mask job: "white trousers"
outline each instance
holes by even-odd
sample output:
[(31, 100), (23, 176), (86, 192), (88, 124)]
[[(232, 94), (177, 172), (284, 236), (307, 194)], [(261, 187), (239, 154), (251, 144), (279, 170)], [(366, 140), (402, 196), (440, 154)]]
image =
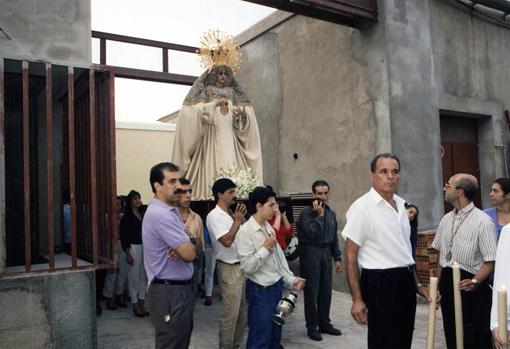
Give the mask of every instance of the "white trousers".
[(126, 253), (123, 250), (119, 239), (118, 244), (118, 268), (111, 268), (107, 270), (103, 291), (103, 296), (107, 298), (111, 298), (115, 295), (118, 296), (123, 295), (124, 291), (124, 284), (126, 279), (127, 271)]
[(128, 264), (127, 273), (128, 282), (130, 298), (131, 298), (131, 303), (135, 303), (139, 300), (144, 300), (146, 291), (147, 281), (147, 276), (144, 268), (143, 257), (143, 244), (136, 245), (130, 244), (130, 251), (134, 261), (133, 265)]

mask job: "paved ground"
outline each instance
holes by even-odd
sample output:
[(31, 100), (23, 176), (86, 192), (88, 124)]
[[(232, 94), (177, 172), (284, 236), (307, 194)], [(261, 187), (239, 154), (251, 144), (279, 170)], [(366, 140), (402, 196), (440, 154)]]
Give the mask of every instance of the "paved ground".
[[(320, 342), (314, 342), (307, 337), (304, 325), (304, 319), (302, 293), (300, 294), (295, 312), (288, 318), (283, 330), (283, 337), (282, 344), (286, 349), (299, 348), (329, 348), (362, 349), (366, 348), (366, 327), (357, 325), (350, 315), (351, 300), (349, 294), (341, 292), (333, 291), (333, 295), (331, 311), (331, 318), (334, 325), (343, 331), (343, 335), (339, 337), (323, 335), (324, 340)], [(98, 348), (103, 349), (154, 348), (154, 330), (149, 318), (138, 318), (133, 315), (132, 310), (129, 306), (127, 309), (121, 309), (113, 311), (104, 309), (102, 316), (98, 317)], [(194, 330), (192, 336), (190, 348), (202, 349), (207, 348), (217, 348), (218, 334), (218, 324), (219, 300), (216, 294), (213, 306), (205, 307), (199, 299), (196, 305), (194, 315)], [(418, 303), (413, 342), (413, 348), (426, 348), (426, 339), (428, 311), (428, 305), (421, 303)], [(437, 311), (437, 317), (435, 349), (446, 348), (442, 328), (441, 312)]]

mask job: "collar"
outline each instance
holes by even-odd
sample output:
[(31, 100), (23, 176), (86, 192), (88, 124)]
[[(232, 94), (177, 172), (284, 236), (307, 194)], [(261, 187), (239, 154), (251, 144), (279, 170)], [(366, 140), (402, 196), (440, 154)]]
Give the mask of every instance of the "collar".
[[(372, 199), (375, 204), (379, 204), (381, 202), (386, 202), (386, 201), (372, 186), (368, 193), (369, 197)], [(406, 202), (399, 196), (395, 194), (393, 194), (393, 198), (398, 208)]]
[(253, 218), (255, 217), (251, 216), (248, 221), (244, 224), (248, 230), (249, 231), (260, 231), (264, 233), (268, 232), (272, 232), (274, 235), (274, 231), (270, 224), (269, 224), (267, 220), (265, 222), (265, 231), (262, 226), (258, 224), (258, 222)]
[(153, 198), (150, 203), (149, 205), (152, 205), (157, 206), (162, 208), (167, 209), (171, 211), (177, 211), (178, 214), (178, 210), (177, 207), (171, 206), (167, 204), (156, 198)]
[(474, 204), (475, 203), (471, 202), (469, 204), (460, 210), (454, 210), (456, 216), (463, 216), (469, 213), (470, 212), (474, 209)]

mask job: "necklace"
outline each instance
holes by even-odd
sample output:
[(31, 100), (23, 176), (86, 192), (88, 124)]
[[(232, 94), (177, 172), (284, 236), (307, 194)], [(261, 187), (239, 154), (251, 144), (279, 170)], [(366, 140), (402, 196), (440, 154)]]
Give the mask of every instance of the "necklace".
[(452, 223), (452, 230), (448, 253), (446, 255), (446, 259), (449, 263), (452, 259), (452, 250), (454, 237), (455, 237), (460, 227), (465, 220), (470, 214), (474, 208), (473, 206), (469, 211), (467, 211), (462, 219), (454, 230), (455, 222), (455, 217)]

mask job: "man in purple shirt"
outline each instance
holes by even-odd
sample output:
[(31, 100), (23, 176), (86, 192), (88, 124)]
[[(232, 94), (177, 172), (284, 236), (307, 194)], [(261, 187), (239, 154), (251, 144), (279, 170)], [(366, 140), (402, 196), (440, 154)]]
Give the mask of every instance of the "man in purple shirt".
[(179, 167), (168, 162), (155, 165), (150, 171), (150, 181), (154, 197), (150, 203), (145, 214), (142, 226), (142, 232), (145, 269), (150, 283), (149, 291), (150, 307), (150, 315), (155, 327), (156, 341), (156, 348), (188, 348), (192, 330), (193, 310), (195, 301), (191, 286), (191, 280), (193, 273), (193, 261), (196, 255), (196, 249), (193, 242), (185, 232), (184, 224), (176, 207), (180, 197), (181, 186), (179, 182), (181, 175)]

